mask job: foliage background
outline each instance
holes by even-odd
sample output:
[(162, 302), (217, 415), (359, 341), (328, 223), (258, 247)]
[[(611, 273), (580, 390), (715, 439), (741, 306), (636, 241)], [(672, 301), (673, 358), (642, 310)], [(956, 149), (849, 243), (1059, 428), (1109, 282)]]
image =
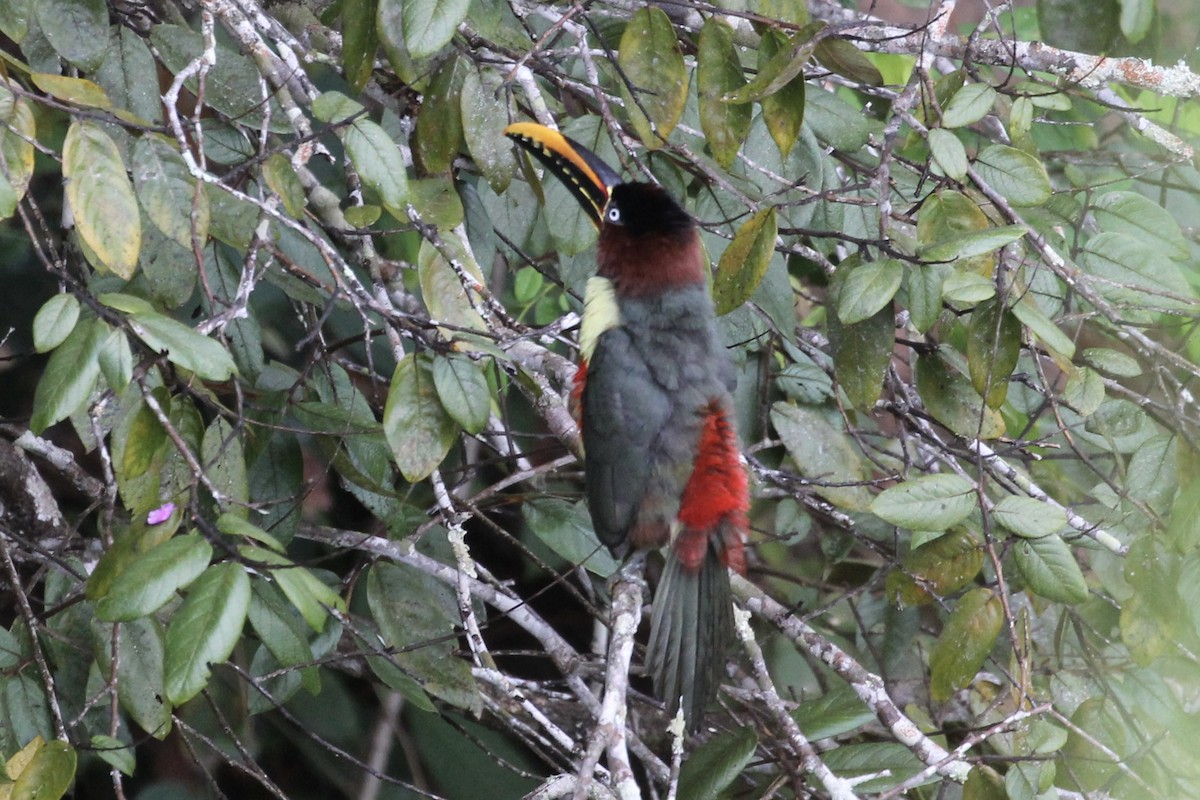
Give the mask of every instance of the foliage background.
[[(1195, 749), (1200, 681), (1200, 487), (1195, 456), (1197, 367), (1197, 9), (1192, 2), (1046, 0), (955, 15), (955, 0), (904, 13), (795, 2), (533, 4), (522, 0), (338, 0), (332, 4), (219, 0), (10, 0), (0, 5), (0, 337), (4, 390), (0, 395), (0, 739), (7, 797), (354, 797), (770, 797), (1173, 798), (1200, 795)], [(662, 182), (701, 220), (723, 332), (739, 374), (736, 409), (754, 487), (752, 569), (736, 591), (754, 621), (720, 704), (681, 756), (635, 668), (641, 583), (595, 545), (580, 497), (578, 434), (564, 403), (594, 232), (564, 189), (518, 155), (500, 133), (508, 122), (530, 118), (561, 127), (633, 178)]]

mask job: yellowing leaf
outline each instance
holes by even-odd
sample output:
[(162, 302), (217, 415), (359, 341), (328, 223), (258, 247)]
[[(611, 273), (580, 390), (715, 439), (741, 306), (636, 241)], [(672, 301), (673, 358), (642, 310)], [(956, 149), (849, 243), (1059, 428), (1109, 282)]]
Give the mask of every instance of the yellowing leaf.
[(713, 291), (717, 314), (723, 315), (739, 307), (749, 299), (767, 271), (774, 251), (777, 229), (776, 211), (772, 206), (756, 213), (739, 228), (733, 240), (722, 255), (714, 280)]
[(728, 93), (734, 91), (746, 83), (733, 41), (732, 31), (726, 23), (714, 17), (706, 21), (699, 37), (696, 73), (701, 126), (714, 157), (718, 164), (727, 169), (731, 166), (750, 128), (752, 110), (749, 104), (731, 104), (722, 99)]
[(682, 115), (688, 94), (688, 75), (676, 33), (670, 19), (661, 8), (646, 5), (635, 12), (626, 27), (620, 41), (618, 63), (624, 75), (621, 90), (630, 120), (644, 145), (652, 150), (665, 142)]
[(99, 124), (84, 120), (74, 120), (70, 126), (63, 147), (63, 173), (67, 180), (66, 195), (81, 237), (105, 267), (126, 280), (132, 278), (137, 266), (141, 242), (140, 213), (137, 200), (119, 151), (112, 140)]

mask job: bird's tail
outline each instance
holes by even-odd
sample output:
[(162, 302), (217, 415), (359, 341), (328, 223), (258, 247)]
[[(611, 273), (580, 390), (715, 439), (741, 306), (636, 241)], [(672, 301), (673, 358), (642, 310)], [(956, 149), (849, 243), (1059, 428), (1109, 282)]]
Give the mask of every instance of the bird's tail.
[(689, 731), (698, 728), (705, 709), (715, 698), (723, 675), (727, 652), (733, 637), (732, 618), (732, 594), (728, 566), (710, 542), (699, 568), (689, 569), (674, 547), (670, 550), (661, 581), (654, 598), (647, 663), (652, 675), (655, 695), (665, 701), (672, 717), (682, 706)]

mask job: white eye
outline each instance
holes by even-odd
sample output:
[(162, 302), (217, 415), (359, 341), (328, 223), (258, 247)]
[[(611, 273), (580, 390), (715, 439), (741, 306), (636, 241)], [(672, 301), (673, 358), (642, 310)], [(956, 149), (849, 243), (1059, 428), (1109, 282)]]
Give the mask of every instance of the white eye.
[(608, 222), (612, 224), (621, 224), (621, 216), (620, 209), (614, 205), (610, 205), (605, 212), (605, 217)]

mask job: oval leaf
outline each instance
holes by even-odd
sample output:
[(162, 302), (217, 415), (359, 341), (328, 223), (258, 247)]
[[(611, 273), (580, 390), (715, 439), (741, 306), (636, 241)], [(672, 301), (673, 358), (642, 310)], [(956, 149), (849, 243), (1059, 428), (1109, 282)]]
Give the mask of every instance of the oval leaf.
[(756, 213), (739, 228), (733, 240), (723, 253), (714, 279), (713, 292), (717, 315), (723, 315), (739, 307), (751, 297), (766, 273), (773, 255), (777, 233), (777, 222), (775, 208), (769, 207)]
[(732, 29), (724, 22), (712, 16), (705, 22), (699, 37), (696, 72), (700, 123), (709, 147), (718, 164), (727, 170), (731, 166), (750, 129), (752, 108), (749, 104), (734, 104), (723, 101), (725, 95), (738, 89), (746, 83), (733, 39)]
[(829, 424), (820, 413), (778, 401), (771, 408), (771, 421), (801, 474), (815, 483), (816, 491), (836, 505), (850, 510), (861, 511), (868, 507), (871, 501), (865, 482), (868, 477), (868, 470), (847, 436)]
[(436, 356), (433, 363), (433, 377), (438, 396), (447, 413), (470, 434), (478, 434), (487, 424), (491, 409), (491, 394), (486, 377), (478, 364), (466, 358)]
[(944, 530), (967, 518), (975, 508), (978, 499), (971, 483), (956, 475), (930, 475), (903, 482), (884, 491), (871, 503), (870, 510), (878, 516), (891, 524), (914, 530)]
[(346, 151), (365, 184), (375, 191), (383, 205), (397, 220), (408, 221), (406, 206), (408, 199), (407, 175), (403, 157), (399, 148), (382, 127), (368, 119), (359, 118), (346, 129), (343, 140)]
[(678, 796), (695, 800), (716, 800), (742, 774), (757, 749), (758, 740), (754, 727), (746, 726), (722, 734), (708, 741), (690, 754), (680, 770)]
[(106, 594), (96, 606), (97, 617), (110, 622), (126, 621), (152, 614), (173, 598), (178, 590), (185, 588), (201, 575), (208, 566), (212, 556), (212, 548), (204, 538), (196, 535), (187, 535), (171, 539), (138, 556), (117, 576)]
[(191, 252), (193, 236), (202, 243), (207, 239), (210, 215), (206, 192), (199, 191), (180, 153), (163, 139), (153, 136), (143, 136), (136, 141), (133, 150), (133, 178), (139, 199), (149, 218), (162, 233)]
[(166, 354), (168, 359), (179, 366), (191, 371), (199, 377), (207, 380), (222, 381), (231, 377), (237, 370), (229, 352), (218, 342), (173, 319), (151, 311), (129, 314), (130, 324), (134, 331), (153, 352)]
[(38, 0), (33, 5), (41, 32), (59, 55), (84, 71), (92, 71), (100, 65), (110, 41), (108, 9), (104, 0)]
[(930, 654), (931, 696), (937, 703), (949, 699), (953, 692), (968, 685), (982, 666), (1002, 628), (1003, 620), (1003, 608), (998, 596), (990, 589), (976, 588), (963, 596), (955, 606)]
[(234, 563), (222, 563), (208, 568), (193, 584), (184, 602), (174, 615), (166, 632), (165, 647), (165, 688), (167, 699), (174, 705), (182, 704), (204, 690), (210, 676), (209, 664), (225, 662), (241, 636), (250, 601), (250, 581), (242, 566)]
[[(787, 158), (799, 136), (805, 113), (806, 85), (802, 74), (798, 74), (790, 80), (781, 84), (771, 93), (760, 98), (762, 118), (783, 159)], [(760, 76), (766, 66), (781, 50), (790, 49), (790, 40), (780, 31), (766, 31), (762, 37), (758, 54), (758, 66)]]
[(1062, 509), (1029, 497), (1007, 496), (997, 503), (991, 513), (992, 520), (1019, 536), (1033, 539), (1045, 537), (1060, 532), (1067, 524), (1066, 512)]
[(470, 4), (470, 0), (404, 0), (401, 13), (405, 45), (411, 57), (417, 59), (433, 55), (449, 42), (459, 25), (466, 17)]
[(965, 149), (958, 137), (945, 128), (934, 128), (929, 131), (927, 141), (935, 163), (941, 170), (943, 174), (956, 180), (962, 180), (966, 175), (969, 166)]
[(624, 75), (621, 90), (630, 120), (644, 145), (652, 150), (665, 142), (682, 115), (688, 94), (688, 74), (676, 34), (670, 19), (663, 10), (655, 6), (645, 6), (636, 11), (625, 28), (619, 44), (618, 63)]
[(514, 113), (507, 100), (509, 94), (502, 85), (502, 78), (492, 70), (468, 69), (463, 79), (460, 95), (460, 107), (463, 137), (469, 153), (476, 162), (494, 192), (500, 194), (506, 189), (516, 171), (517, 164), (510, 141), (502, 133)]
[(1049, 200), (1052, 190), (1049, 178), (1043, 165), (1038, 159), (1018, 149), (1004, 145), (991, 145), (979, 153), (976, 159), (976, 167), (979, 177), (1016, 206), (1037, 206)]
[(100, 375), (99, 351), (104, 338), (103, 326), (92, 322), (77, 324), (59, 347), (55, 349), (45, 367), (34, 394), (33, 411), (30, 426), (35, 434), (71, 415), (87, 401)]
[(904, 276), (904, 265), (892, 258), (866, 263), (849, 271), (839, 291), (837, 313), (841, 322), (848, 325), (866, 320), (889, 305), (899, 288)]
[(5, 787), (11, 800), (58, 800), (65, 795), (74, 780), (77, 761), (76, 751), (66, 741), (54, 740), (46, 743), (36, 750), (31, 759), (10, 787)]
[(972, 312), (967, 333), (967, 349), (968, 369), (973, 387), (991, 408), (999, 408), (1006, 398), (1009, 378), (1017, 365), (1021, 346), (1021, 324), (996, 298), (980, 303)]
[(994, 88), (987, 84), (975, 83), (962, 86), (945, 106), (942, 115), (942, 125), (946, 128), (962, 127), (979, 121), (990, 112), (995, 102), (997, 94)]
[(46, 353), (59, 346), (73, 330), (79, 318), (81, 308), (79, 301), (70, 293), (59, 293), (50, 298), (38, 311), (33, 322), (33, 337), (35, 350), (40, 353)]
[(1057, 534), (1034, 539), (1022, 539), (1013, 546), (1014, 559), (1018, 569), (1031, 590), (1052, 601), (1071, 604), (1083, 602), (1088, 596), (1088, 589), (1080, 568), (1065, 541)]
[(117, 146), (99, 124), (83, 120), (74, 120), (70, 126), (63, 146), (63, 173), (67, 180), (66, 195), (80, 236), (104, 266), (122, 278), (129, 280), (136, 270), (141, 243), (140, 213), (136, 197)]
[(407, 356), (399, 362), (393, 375), (384, 412), (383, 423), (384, 431), (399, 469), (405, 480), (415, 483), (428, 477), (444, 459), (454, 442), (458, 431), (455, 424), (438, 399), (430, 359), (426, 354)]

